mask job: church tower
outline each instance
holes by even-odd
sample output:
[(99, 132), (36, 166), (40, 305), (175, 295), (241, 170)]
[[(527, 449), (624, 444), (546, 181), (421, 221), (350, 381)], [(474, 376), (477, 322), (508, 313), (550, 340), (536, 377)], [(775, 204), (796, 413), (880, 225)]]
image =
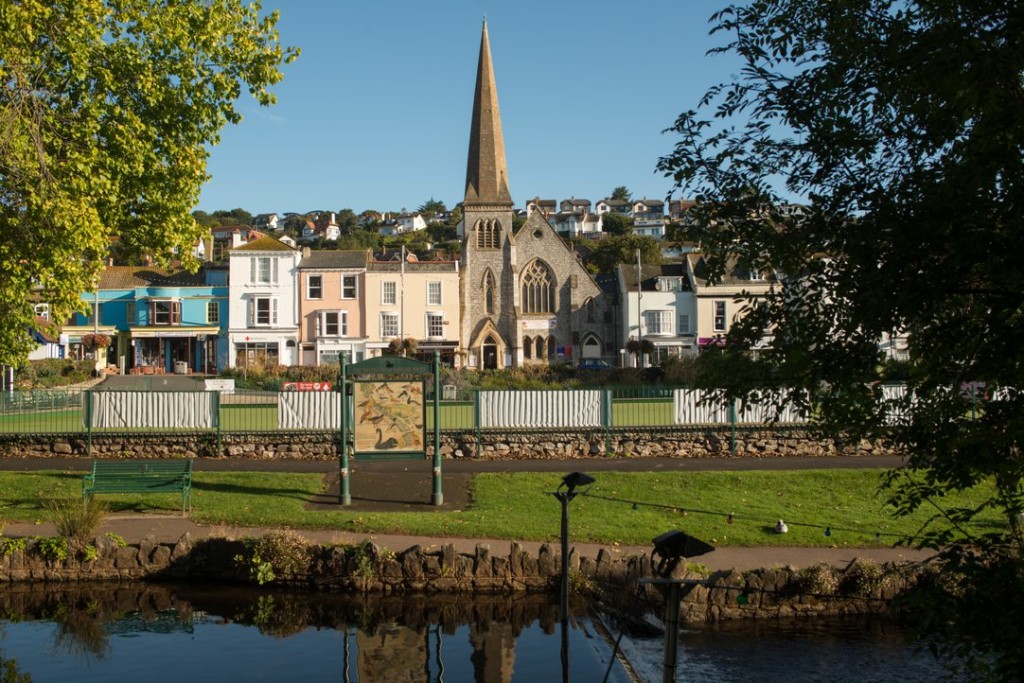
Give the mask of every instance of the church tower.
[(596, 358), (607, 352), (614, 337), (607, 297), (579, 261), (574, 251), (555, 231), (542, 212), (534, 212), (518, 230), (513, 231), (513, 212), (495, 78), (486, 23), (483, 24), (470, 134), (462, 224), (461, 321), (460, 339), (466, 354), (465, 366), (480, 369), (575, 363), (583, 356)]
[(468, 365), (492, 370), (514, 364), (516, 337), (508, 338), (508, 332), (515, 326), (514, 279), (508, 265), (512, 247), (513, 203), (511, 198), (496, 85), (491, 57), (486, 21), (482, 31), (472, 115), (463, 212), (463, 236), (462, 339), (466, 346)]

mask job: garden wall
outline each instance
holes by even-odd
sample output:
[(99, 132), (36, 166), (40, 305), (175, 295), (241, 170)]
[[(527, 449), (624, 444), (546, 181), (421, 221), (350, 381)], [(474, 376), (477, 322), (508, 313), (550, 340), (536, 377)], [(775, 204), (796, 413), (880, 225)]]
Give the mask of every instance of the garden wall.
[[(545, 544), (535, 558), (514, 542), (507, 556), (491, 555), (489, 546), (479, 544), (472, 554), (458, 554), (451, 544), (430, 552), (416, 546), (395, 554), (368, 542), (355, 546), (318, 546), (297, 542), (294, 535), (282, 534), (257, 540), (209, 539), (194, 543), (187, 534), (175, 544), (159, 544), (150, 538), (137, 545), (120, 544), (110, 537), (97, 538), (90, 549), (61, 559), (54, 539), (9, 539), (0, 549), (0, 582), (66, 582), (143, 579), (222, 581), (238, 583), (262, 583), (332, 592), (398, 595), (409, 593), (478, 594), (528, 593), (558, 590), (561, 558)], [(693, 621), (880, 612), (887, 609), (893, 597), (914, 585), (921, 570), (898, 565), (879, 565), (855, 560), (843, 571), (823, 564), (805, 569), (777, 568), (746, 572), (720, 571), (704, 576), (682, 566), (673, 576), (700, 581), (684, 598), (680, 618)], [(609, 599), (635, 600), (642, 591), (655, 601), (660, 599), (659, 589), (640, 580), (656, 575), (652, 559), (645, 555), (617, 559), (602, 549), (596, 558), (569, 556), (574, 591), (599, 593)]]
[[(856, 455), (892, 454), (885, 446), (864, 442), (851, 445), (832, 439), (824, 439), (806, 430), (779, 427), (774, 429), (756, 428), (688, 428), (600, 431), (532, 431), (444, 432), (441, 436), (441, 453), (444, 458), (522, 459), (569, 459), (611, 455), (619, 457), (721, 457), (725, 456), (764, 457)], [(97, 457), (231, 457), (255, 459), (291, 459), (336, 460), (340, 453), (341, 436), (334, 433), (274, 433), (223, 434), (220, 438), (209, 434), (136, 434), (116, 436), (92, 435), (91, 455)], [(0, 439), (0, 457), (89, 457), (90, 441), (86, 436), (52, 435), (8, 435)]]

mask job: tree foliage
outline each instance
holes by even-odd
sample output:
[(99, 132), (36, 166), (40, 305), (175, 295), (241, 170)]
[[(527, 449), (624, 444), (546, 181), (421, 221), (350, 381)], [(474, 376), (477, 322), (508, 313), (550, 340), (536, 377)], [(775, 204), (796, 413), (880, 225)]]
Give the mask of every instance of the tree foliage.
[(612, 212), (607, 212), (601, 215), (602, 227), (602, 231), (614, 235), (624, 235), (632, 233), (634, 225), (633, 219), (628, 215)]
[(447, 213), (447, 209), (443, 201), (434, 199), (432, 196), (430, 199), (420, 206), (417, 210), (428, 221), (433, 217)]
[(609, 198), (613, 200), (619, 200), (628, 202), (632, 202), (632, 195), (626, 186), (616, 186), (613, 190)]
[(276, 14), (260, 17), (258, 4), (244, 4), (239, 0), (185, 0), (168, 4), (150, 0), (27, 0), (0, 7), (0, 262), (0, 362), (20, 364), (29, 348), (30, 296), (47, 300), (56, 321), (66, 320), (81, 305), (80, 294), (92, 289), (112, 239), (124, 254), (148, 253), (164, 262), (174, 253), (185, 256), (203, 230), (190, 214), (206, 176), (207, 147), (217, 143), (222, 126), (242, 119), (234, 105), (244, 86), (261, 105), (275, 102), (269, 87), (281, 79), (280, 66), (298, 53), (277, 45)]
[(597, 242), (590, 250), (586, 257), (587, 266), (592, 266), (599, 273), (612, 273), (619, 264), (626, 263), (636, 264), (637, 259), (636, 254), (639, 249), (642, 263), (649, 265), (657, 265), (662, 263), (662, 257), (660, 247), (657, 240), (651, 236), (629, 235), (607, 237)]
[[(927, 602), (919, 623), (939, 638), (943, 653), (969, 657), (969, 664), (989, 663), (1002, 678), (1019, 680), (1024, 665), (1021, 621), (979, 618), (986, 613), (1024, 613), (1021, 527), (1024, 421), (1024, 277), (1019, 254), (1024, 253), (1024, 40), (1024, 4), (1011, 0), (758, 0), (728, 7), (713, 17), (714, 31), (729, 38), (723, 49), (744, 63), (737, 79), (710, 89), (695, 110), (682, 113), (672, 128), (679, 141), (658, 167), (699, 200), (687, 232), (711, 258), (712, 275), (721, 275), (728, 255), (756, 268), (783, 274), (786, 284), (732, 330), (722, 354), (738, 359), (765, 334), (773, 335), (773, 347), (758, 357), (803, 405), (813, 405), (824, 426), (852, 435), (891, 439), (907, 453), (910, 469), (892, 475), (892, 500), (904, 511), (931, 504), (956, 522), (951, 533), (925, 528), (917, 542), (944, 549), (948, 581), (935, 582), (944, 599)], [(886, 399), (877, 382), (882, 376), (878, 339), (892, 333), (907, 336), (910, 367), (907, 397)], [(985, 506), (1000, 509), (1006, 525), (980, 531), (970, 521), (979, 510), (944, 510), (942, 494), (990, 480), (995, 492)], [(989, 400), (979, 412), (962, 386), (980, 381)], [(794, 219), (777, 208), (794, 197), (807, 201), (807, 215)], [(734, 395), (750, 390), (743, 373), (720, 375)]]

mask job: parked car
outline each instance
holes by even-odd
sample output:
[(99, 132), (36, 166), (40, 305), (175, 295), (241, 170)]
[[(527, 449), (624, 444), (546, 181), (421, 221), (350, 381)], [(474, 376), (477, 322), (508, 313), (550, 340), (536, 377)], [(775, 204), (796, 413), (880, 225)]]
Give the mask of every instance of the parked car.
[(605, 361), (600, 359), (583, 359), (577, 366), (578, 370), (592, 371), (599, 370), (607, 370), (614, 369), (612, 365)]

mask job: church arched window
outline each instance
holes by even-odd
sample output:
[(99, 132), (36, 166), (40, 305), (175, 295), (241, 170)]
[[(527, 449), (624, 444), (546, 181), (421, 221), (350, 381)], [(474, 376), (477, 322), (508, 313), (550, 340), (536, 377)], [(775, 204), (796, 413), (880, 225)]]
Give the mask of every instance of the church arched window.
[(521, 305), (523, 313), (552, 313), (555, 309), (555, 281), (549, 268), (541, 260), (534, 260), (524, 269), (522, 277), (522, 290)]
[(490, 314), (494, 314), (495, 310), (495, 280), (492, 272), (489, 269), (484, 276), (483, 284), (485, 308), (486, 313)]

